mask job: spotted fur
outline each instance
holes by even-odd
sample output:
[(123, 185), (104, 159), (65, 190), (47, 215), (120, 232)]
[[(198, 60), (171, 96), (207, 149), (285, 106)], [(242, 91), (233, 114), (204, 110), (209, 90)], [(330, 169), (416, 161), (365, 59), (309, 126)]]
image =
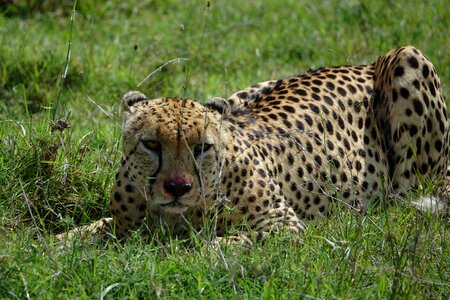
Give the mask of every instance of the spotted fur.
[(371, 202), (391, 194), (402, 195), (407, 191), (418, 188), (426, 179), (438, 180), (444, 178), (449, 148), (449, 134), (446, 105), (442, 95), (441, 82), (433, 65), (427, 57), (414, 47), (407, 46), (392, 50), (370, 65), (329, 67), (317, 69), (302, 75), (261, 83), (233, 94), (229, 99), (216, 98), (205, 105), (191, 100), (166, 98), (148, 100), (140, 92), (131, 92), (124, 96), (125, 118), (123, 131), (124, 139), (124, 157), (113, 189), (110, 208), (118, 235), (122, 237), (143, 225), (150, 230), (156, 225), (165, 224), (173, 234), (180, 234), (191, 227), (201, 231), (205, 220), (214, 220), (216, 236), (223, 236), (227, 228), (245, 225), (243, 231), (251, 234), (266, 233), (283, 228), (295, 231), (303, 231), (306, 221), (327, 216), (331, 203), (340, 203), (364, 211)]

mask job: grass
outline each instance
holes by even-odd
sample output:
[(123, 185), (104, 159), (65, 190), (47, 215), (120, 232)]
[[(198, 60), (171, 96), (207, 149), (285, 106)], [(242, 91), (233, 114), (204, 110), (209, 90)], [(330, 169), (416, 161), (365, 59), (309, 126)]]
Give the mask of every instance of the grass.
[[(450, 239), (448, 218), (419, 214), (406, 203), (386, 208), (363, 217), (342, 209), (328, 220), (310, 226), (302, 238), (304, 242), (296, 245), (289, 234), (276, 236), (251, 248), (224, 246), (219, 250), (201, 242), (168, 241), (144, 243), (137, 237), (122, 245), (112, 242), (106, 245), (76, 243), (64, 249), (52, 238), (52, 234), (108, 215), (107, 206), (109, 194), (120, 156), (120, 132), (119, 99), (128, 89), (133, 89), (152, 71), (173, 58), (185, 58), (190, 61), (168, 65), (138, 87), (149, 96), (184, 96), (203, 101), (213, 96), (224, 96), (253, 83), (304, 72), (309, 68), (330, 65), (367, 63), (397, 45), (412, 44), (423, 50), (435, 64), (444, 84), (450, 81), (450, 59), (449, 54), (450, 14), (446, 0), (435, 0), (432, 5), (421, 1), (293, 1), (208, 1), (152, 1), (106, 1), (100, 5), (96, 0), (79, 1), (71, 33), (72, 2), (6, 1), (0, 4), (0, 183), (0, 298), (264, 298), (411, 298), (444, 299), (450, 297)], [(444, 85), (444, 95), (449, 99), (449, 85)], [(70, 60), (66, 59), (70, 40)], [(60, 100), (57, 111), (55, 107), (58, 96)]]

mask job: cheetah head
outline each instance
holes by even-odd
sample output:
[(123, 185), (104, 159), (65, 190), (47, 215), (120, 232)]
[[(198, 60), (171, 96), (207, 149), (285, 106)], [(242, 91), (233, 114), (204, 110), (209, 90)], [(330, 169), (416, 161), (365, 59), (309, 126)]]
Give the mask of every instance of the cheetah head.
[(223, 163), (224, 153), (227, 137), (221, 114), (216, 111), (197, 102), (185, 99), (160, 98), (149, 100), (142, 93), (133, 91), (125, 94), (122, 100), (124, 115), (123, 130), (125, 163), (128, 171), (128, 178), (145, 198), (149, 209), (171, 214), (180, 214), (194, 208), (206, 208), (212, 204), (210, 200), (214, 198)]

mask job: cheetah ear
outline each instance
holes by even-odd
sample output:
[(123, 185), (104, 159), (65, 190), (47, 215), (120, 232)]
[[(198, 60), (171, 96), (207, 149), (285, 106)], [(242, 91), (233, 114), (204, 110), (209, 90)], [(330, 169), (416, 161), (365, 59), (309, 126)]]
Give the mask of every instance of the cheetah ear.
[(147, 97), (142, 93), (138, 91), (128, 91), (122, 98), (122, 108), (124, 112), (129, 112), (133, 113), (134, 111), (133, 106), (140, 102), (147, 100)]
[(226, 99), (219, 97), (212, 97), (208, 102), (203, 104), (206, 107), (219, 112), (221, 114), (226, 114), (230, 112), (231, 108), (229, 103)]

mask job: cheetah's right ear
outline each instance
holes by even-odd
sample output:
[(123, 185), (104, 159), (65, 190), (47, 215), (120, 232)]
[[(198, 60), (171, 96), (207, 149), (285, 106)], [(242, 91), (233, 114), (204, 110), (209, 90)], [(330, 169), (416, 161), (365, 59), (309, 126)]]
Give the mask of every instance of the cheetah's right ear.
[(133, 113), (134, 111), (133, 106), (142, 101), (148, 100), (147, 99), (147, 97), (142, 93), (138, 91), (128, 91), (122, 98), (122, 108), (124, 112), (129, 112)]

